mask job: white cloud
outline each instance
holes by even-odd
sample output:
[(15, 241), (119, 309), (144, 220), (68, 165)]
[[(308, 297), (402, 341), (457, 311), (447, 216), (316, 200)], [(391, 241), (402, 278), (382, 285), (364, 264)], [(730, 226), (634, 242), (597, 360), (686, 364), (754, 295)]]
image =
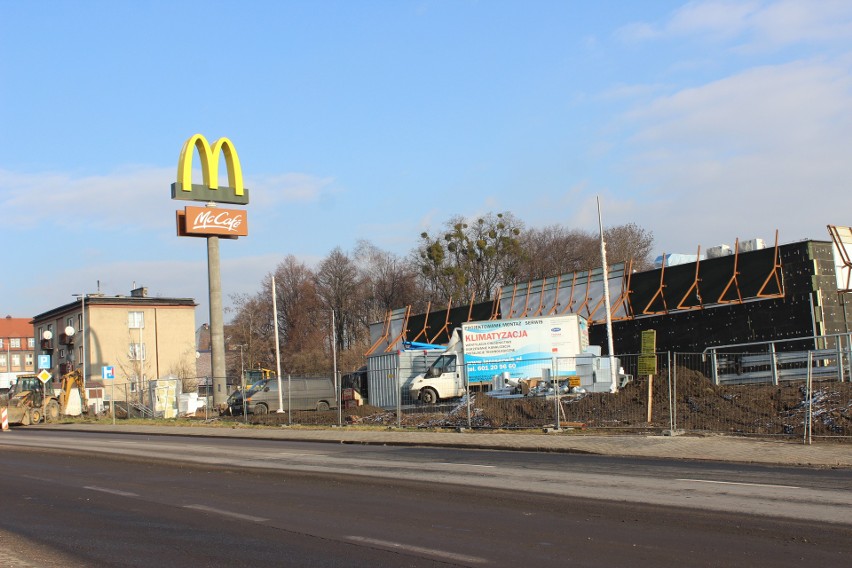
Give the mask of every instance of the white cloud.
[(736, 49), (772, 49), (804, 42), (824, 44), (839, 41), (847, 41), (852, 34), (852, 3), (845, 0), (821, 0), (817, 2), (803, 2), (799, 0), (756, 1), (708, 0), (686, 3), (662, 23), (634, 22), (626, 25), (616, 31), (615, 36), (623, 41), (637, 42), (686, 37), (704, 41), (722, 42), (736, 40), (741, 43)]
[(114, 228), (132, 225), (145, 229), (174, 224), (173, 206), (170, 197), (170, 188), (174, 175), (173, 168), (128, 168), (104, 175), (76, 177), (68, 173), (27, 174), (0, 170), (0, 203), (7, 224), (17, 228), (30, 228), (49, 221), (51, 229), (82, 227)]
[(850, 222), (842, 218), (851, 208), (848, 180), (852, 178), (852, 141), (848, 134), (852, 128), (852, 76), (848, 65), (841, 62), (802, 61), (789, 64), (756, 68), (700, 87), (683, 90), (637, 109), (628, 115), (637, 129), (629, 144), (636, 151), (630, 169), (636, 186), (645, 190), (636, 200), (645, 220), (642, 225), (653, 227), (659, 245), (669, 252), (687, 252), (700, 243), (710, 246), (739, 237), (773, 240), (775, 229), (781, 230), (781, 242), (806, 238), (826, 239), (825, 224)]
[[(318, 202), (330, 194), (333, 194), (341, 190), (335, 184), (334, 177), (318, 177), (313, 175), (301, 173), (286, 173), (281, 175), (269, 176), (256, 176), (252, 178), (250, 190), (253, 204), (261, 206), (269, 206), (284, 202)], [(257, 195), (257, 202), (253, 199)]]

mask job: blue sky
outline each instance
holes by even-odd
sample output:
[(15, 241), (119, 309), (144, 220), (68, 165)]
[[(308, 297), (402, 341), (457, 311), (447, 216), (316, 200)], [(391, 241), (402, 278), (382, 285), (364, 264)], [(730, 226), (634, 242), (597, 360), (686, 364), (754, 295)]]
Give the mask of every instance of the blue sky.
[(258, 292), (261, 280), (288, 254), (313, 264), (338, 246), (350, 252), (360, 238), (403, 256), (415, 247), (422, 230), (435, 231), (451, 216), (510, 211), (532, 228), (555, 224), (597, 231), (596, 196), (601, 198), (605, 226), (634, 222), (655, 233), (655, 253), (686, 253), (753, 237), (788, 242), (806, 238), (828, 240), (827, 224), (852, 225), (852, 3), (847, 1), (627, 2), (457, 0), (214, 2), (0, 0), (0, 205), (6, 266), (0, 283), (0, 315), (29, 317), (71, 300), (78, 291), (126, 295), (135, 284), (158, 296), (197, 298), (197, 324), (208, 321), (205, 241), (175, 236), (174, 212), (188, 203), (169, 199), (181, 146), (192, 134), (230, 138), (237, 148), (250, 194), (248, 237), (221, 243), (223, 294)]

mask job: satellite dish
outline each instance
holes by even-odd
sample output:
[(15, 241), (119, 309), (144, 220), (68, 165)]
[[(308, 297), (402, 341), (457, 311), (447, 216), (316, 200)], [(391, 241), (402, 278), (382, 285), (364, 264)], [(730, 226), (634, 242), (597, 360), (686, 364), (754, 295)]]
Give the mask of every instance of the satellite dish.
[(48, 340), (52, 339), (53, 335), (51, 331), (49, 330), (45, 331), (44, 331), (42, 335), (43, 339)]
[(75, 334), (75, 330), (72, 325), (71, 327), (70, 325), (65, 328), (65, 332), (66, 336), (72, 336)]
[(200, 358), (200, 352), (196, 351), (195, 356), (196, 359)]

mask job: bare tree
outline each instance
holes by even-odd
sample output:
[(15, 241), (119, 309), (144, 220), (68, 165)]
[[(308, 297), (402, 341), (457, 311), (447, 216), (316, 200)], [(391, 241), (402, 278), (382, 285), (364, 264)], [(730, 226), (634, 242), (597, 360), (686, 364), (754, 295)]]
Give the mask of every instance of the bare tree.
[[(352, 345), (358, 334), (356, 328), (357, 317), (354, 312), (354, 306), (358, 300), (359, 286), (358, 271), (352, 259), (337, 247), (321, 262), (314, 278), (318, 295), (326, 309), (326, 314), (333, 313), (337, 350), (343, 350)], [(327, 317), (326, 321), (330, 323), (331, 317)]]
[(362, 304), (364, 309), (359, 312), (359, 320), (363, 326), (383, 319), (386, 313), (390, 310), (410, 305), (415, 311), (426, 307), (426, 294), (418, 282), (417, 266), (408, 260), (380, 249), (367, 241), (361, 240), (356, 247), (354, 257), (359, 266), (362, 284)]

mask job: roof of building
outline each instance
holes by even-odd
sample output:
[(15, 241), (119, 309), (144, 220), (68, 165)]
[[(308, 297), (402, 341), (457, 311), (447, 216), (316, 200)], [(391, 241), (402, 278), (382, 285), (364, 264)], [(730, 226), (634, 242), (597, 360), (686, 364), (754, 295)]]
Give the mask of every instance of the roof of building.
[[(196, 307), (197, 305), (193, 298), (179, 298), (149, 297), (146, 292), (139, 294), (134, 290), (131, 296), (118, 295), (110, 296), (102, 294), (85, 295), (85, 302), (87, 306), (97, 306), (161, 307), (169, 306), (180, 307)], [(81, 301), (76, 299), (68, 303), (34, 316), (31, 321), (49, 319), (56, 316), (80, 308)]]
[(17, 338), (34, 337), (33, 325), (30, 322), (30, 318), (14, 318), (8, 315), (4, 318), (0, 319), (0, 337), (5, 338)]

